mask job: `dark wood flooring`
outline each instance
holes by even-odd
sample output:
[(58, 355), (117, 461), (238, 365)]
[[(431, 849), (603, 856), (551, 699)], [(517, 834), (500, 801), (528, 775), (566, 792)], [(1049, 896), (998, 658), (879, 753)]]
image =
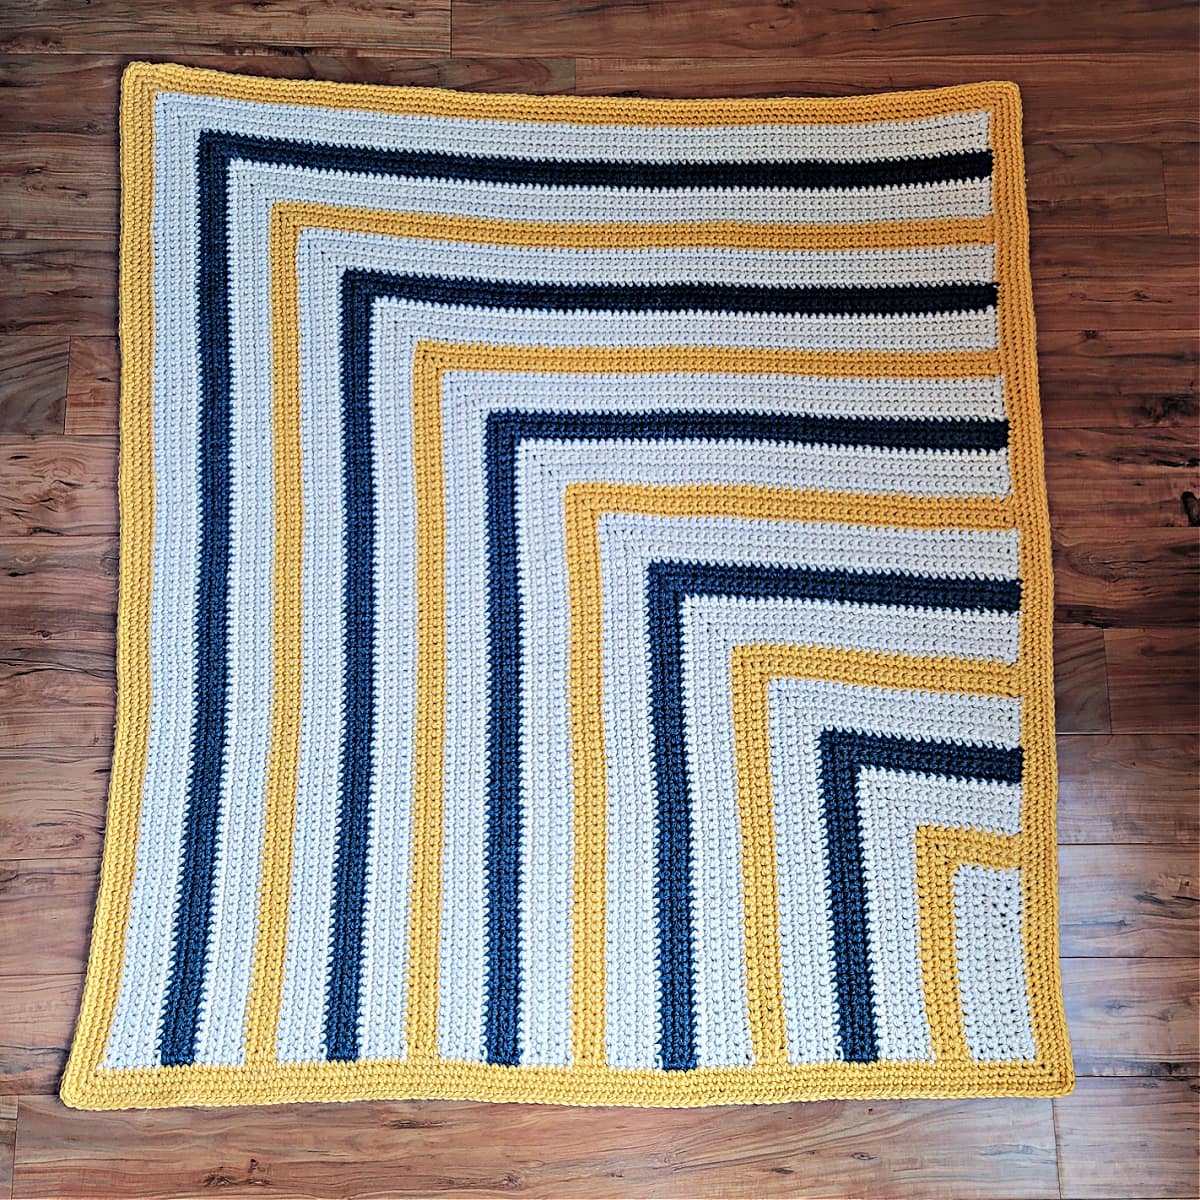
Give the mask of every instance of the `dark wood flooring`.
[[(970, 1197), (1140, 1200), (1197, 1197), (1196, 1128), (1200, 1049), (1197, 1031), (1197, 572), (1200, 513), (1197, 378), (1197, 16), (1194, 4), (1169, 0), (915, 0), (910, 4), (781, 0), (262, 0), (3, 0), (0, 28), (0, 1197), (157, 1197)], [(94, 1114), (67, 1111), (54, 1095), (77, 1004), (100, 848), (112, 717), (115, 578), (117, 79), (124, 62), (138, 56), (265, 74), (494, 90), (693, 96), (849, 93), (996, 78), (1017, 80), (1024, 90), (1034, 269), (1056, 568), (1063, 960), (1079, 1090), (1064, 1100), (842, 1103), (699, 1111), (584, 1110), (440, 1103)]]

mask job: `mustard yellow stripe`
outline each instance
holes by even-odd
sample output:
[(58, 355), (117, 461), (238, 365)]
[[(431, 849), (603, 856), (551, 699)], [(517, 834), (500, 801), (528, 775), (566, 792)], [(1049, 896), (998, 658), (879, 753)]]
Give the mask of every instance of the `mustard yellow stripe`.
[(352, 109), (379, 113), (517, 121), (676, 126), (839, 123), (850, 124), (925, 118), (993, 108), (1017, 93), (1014, 83), (993, 81), (926, 90), (845, 97), (691, 100), (466, 93), (437, 89), (258, 78), (168, 64), (130, 63), (123, 78), (127, 87), (133, 82), (150, 90), (267, 103)]
[(1024, 838), (936, 826), (920, 826), (916, 832), (916, 881), (919, 917), (919, 937), (925, 1005), (935, 1059), (969, 1061), (971, 1057), (965, 1033), (961, 988), (958, 972), (957, 940), (953, 888), (954, 873), (960, 864), (967, 863), (993, 867), (1020, 867), (1024, 860)]
[(131, 907), (148, 747), (151, 689), (149, 650), (154, 524), (153, 377), (154, 349), (154, 251), (151, 225), (154, 172), (152, 81), (136, 73), (123, 79), (120, 116), (120, 148), (122, 180), (120, 261), (121, 295), (119, 326), (122, 367), (118, 491), (122, 520), (119, 579), (116, 664), (118, 696), (104, 853), (84, 991), (74, 1043), (60, 1089), (64, 1102), (78, 1107), (90, 1102), (95, 1075), (104, 1056), (116, 1005), (124, 959), (124, 940)]
[(105, 1072), (90, 1080), (86, 1106), (95, 1109), (330, 1102), (407, 1097), (576, 1105), (693, 1107), (720, 1104), (775, 1104), (797, 1100), (962, 1097), (989, 1095), (1045, 1097), (1065, 1094), (1060, 1074), (1047, 1064), (1031, 1062), (883, 1061), (868, 1064), (836, 1062), (771, 1067), (707, 1068), (684, 1072), (577, 1065), (566, 1067), (514, 1067), (457, 1061), (415, 1062), (409, 1059), (378, 1059), (355, 1062), (283, 1063), (242, 1068), (195, 1066)]
[(302, 696), (302, 649), (303, 601), (302, 574), (303, 502), (301, 451), (297, 265), (294, 255), (271, 257), (271, 303), (273, 374), (276, 384), (273, 399), (274, 522), (273, 679), (258, 923), (247, 1013), (246, 1056), (248, 1063), (273, 1061), (277, 1057), (276, 1038), (282, 995), (290, 886)]
[[(990, 217), (846, 224), (756, 223), (717, 221), (691, 223), (631, 223), (621, 222), (567, 223), (470, 217), (359, 208), (300, 201), (277, 201), (272, 210), (285, 216), (276, 233), (290, 240), (307, 228), (475, 244), (537, 247), (637, 249), (675, 247), (730, 247), (759, 250), (893, 250), (954, 245), (989, 244), (994, 240), (994, 220)], [(282, 242), (279, 250), (287, 254), (289, 241)]]
[(1062, 1004), (1059, 959), (1056, 836), (1056, 772), (1052, 643), (1053, 579), (1036, 356), (1037, 343), (1032, 294), (1019, 91), (1011, 86), (996, 95), (991, 124), (994, 211), (996, 215), (999, 343), (1010, 432), (1010, 470), (1020, 538), (1020, 564), (1023, 587), (1018, 661), (1022, 674), (1022, 740), (1024, 763), (1021, 826), (1024, 834), (1022, 929), (1032, 1022), (1039, 1059), (1058, 1071), (1068, 1092), (1074, 1084), (1073, 1063)]
[(442, 828), (446, 673), (445, 648), (445, 520), (439, 363), (431, 356), (418, 356), (413, 369), (413, 433), (417, 526), (417, 570), (418, 592), (417, 652), (418, 705), (416, 730), (412, 876), (410, 891), (409, 981), (406, 1022), (406, 1042), (409, 1058), (417, 1063), (437, 1056), (438, 964), (440, 941)]

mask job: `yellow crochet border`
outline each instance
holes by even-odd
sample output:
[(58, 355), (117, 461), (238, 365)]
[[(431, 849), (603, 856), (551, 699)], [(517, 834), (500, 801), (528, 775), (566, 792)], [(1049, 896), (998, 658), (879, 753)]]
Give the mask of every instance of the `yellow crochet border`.
[[(123, 532), (118, 623), (118, 712), (104, 859), (85, 991), (75, 1041), (60, 1092), (66, 1104), (96, 1109), (415, 1097), (599, 1104), (680, 1105), (775, 1102), (798, 1099), (989, 1095), (1062, 1095), (1074, 1086), (1058, 969), (1051, 638), (1052, 576), (1042, 456), (1018, 92), (1014, 84), (990, 82), (919, 92), (832, 99), (678, 101), (474, 95), (435, 90), (258, 79), (175, 66), (134, 63), (123, 79), (121, 122), (122, 205), (120, 326), (123, 366), (119, 489)], [(1024, 700), (1022, 738), (1028, 775), (1019, 851), (1026, 887), (1025, 954), (1039, 1060), (1026, 1064), (987, 1064), (987, 1077), (952, 1051), (953, 1021), (935, 1021), (949, 1060), (921, 1063), (788, 1065), (769, 1052), (752, 1068), (704, 1069), (684, 1075), (617, 1070), (592, 1061), (565, 1068), (492, 1066), (420, 1058), (352, 1063), (282, 1064), (273, 1061), (271, 973), (258, 958), (244, 1067), (164, 1067), (114, 1071), (100, 1068), (117, 993), (135, 861), (150, 698), (148, 640), (153, 508), (153, 279), (151, 225), (154, 101), (160, 91), (371, 111), (580, 123), (667, 124), (852, 121), (915, 118), (986, 107), (992, 114), (994, 217), (958, 233), (963, 240), (996, 240), (1000, 291), (998, 368), (1005, 378), (1013, 492), (1005, 502), (1020, 533), (1024, 602), (1017, 675)], [(278, 896), (268, 903), (268, 881), (286, 877), (288, 847), (280, 839), (265, 847), (260, 952), (280, 932)], [(274, 737), (269, 814), (286, 817), (287, 742)], [(929, 871), (956, 855), (987, 862), (989, 849), (931, 840)], [(281, 550), (298, 537), (300, 516), (286, 504), (278, 517)], [(662, 226), (659, 245), (679, 242), (679, 233)], [(614, 244), (629, 244), (630, 230), (613, 228)], [(289, 585), (281, 574), (277, 616)], [(884, 680), (888, 671), (876, 663), (870, 678)], [(760, 229), (765, 244), (779, 234)], [(930, 240), (951, 240), (941, 229)], [(286, 686), (276, 704), (289, 703)]]

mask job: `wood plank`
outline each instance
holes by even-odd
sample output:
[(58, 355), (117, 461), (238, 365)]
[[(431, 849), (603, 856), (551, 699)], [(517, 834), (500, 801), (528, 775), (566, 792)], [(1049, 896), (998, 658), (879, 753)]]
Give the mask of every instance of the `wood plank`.
[(177, 55), (180, 51), (241, 46), (252, 52), (279, 54), (279, 48), (380, 47), (394, 53), (449, 51), (449, 0), (377, 0), (369, 5), (348, 4), (338, 0), (273, 0), (268, 14), (234, 0), (201, 0), (179, 5), (150, 6), (135, 0), (96, 0), (81, 10), (64, 0), (10, 0), (0, 12), (0, 49), (7, 51), (59, 52), (106, 51), (130, 55)]
[(1078, 530), (1070, 528), (1054, 528), (1055, 618), (1058, 622), (1132, 626), (1153, 625), (1189, 625), (1195, 622), (1200, 584), (1200, 532), (1193, 528), (1144, 529), (1132, 532), (1109, 528)]
[(117, 532), (117, 508), (115, 490), (117, 450), (116, 439), (95, 437), (52, 437), (34, 438), (0, 437), (0, 538), (46, 534), (101, 535), (114, 536)]
[[(1158, 329), (1164, 327), (1195, 329), (1200, 323), (1199, 285), (1200, 242), (1191, 237), (1165, 237), (1160, 234), (1119, 235), (1105, 237), (1103, 257), (1096, 254), (1095, 237), (1043, 234), (1032, 239), (1031, 262), (1038, 329), (1044, 332), (1057, 331)], [(1104, 418), (1094, 413), (1087, 424), (1105, 424)]]
[(115, 693), (115, 669), (112, 652), (105, 650), (99, 651), (52, 646), (9, 647), (0, 652), (0, 687), (6, 694), (6, 702), (11, 711), (35, 711), (44, 713), (48, 718), (61, 707), (113, 709)]
[(50, 859), (0, 861), (0, 977), (42, 974), (77, 974), (84, 969), (99, 866), (97, 859)]
[(72, 337), (70, 341), (70, 352), (66, 404), (65, 433), (75, 435), (116, 435), (118, 431), (119, 391), (120, 370), (118, 341), (116, 337)]
[(15, 1193), (21, 1198), (190, 1197), (216, 1187), (308, 1198), (376, 1194), (398, 1197), (441, 1195), (556, 1197), (661, 1197), (886, 1195), (890, 1197), (1058, 1197), (1050, 1101), (916, 1101), (809, 1104), (691, 1110), (634, 1110), (431, 1102), (307, 1106), (300, 1121), (295, 1107), (112, 1113), (67, 1111), (55, 1097), (23, 1098)]
[(0, 238), (0, 333), (48, 333), (60, 336), (78, 334), (111, 336), (115, 332), (117, 296), (116, 241), (114, 236), (100, 241)]
[(1071, 958), (1195, 958), (1200, 927), (1200, 895), (1196, 877), (1197, 846), (1196, 845), (1063, 846), (1059, 852), (1061, 954)]
[(1200, 456), (1193, 430), (1172, 426), (1160, 425), (1141, 429), (1135, 438), (1126, 429), (1046, 429), (1045, 434), (1046, 473), (1052, 526), (1094, 528), (1102, 522), (1106, 529), (1141, 529), (1159, 526), (1188, 526), (1188, 513), (1181, 499), (1185, 491), (1200, 492)]
[(1193, 431), (1200, 406), (1197, 401), (1200, 357), (1195, 329), (1123, 330), (1087, 327), (1079, 331), (1043, 330), (1038, 333), (1039, 371), (1044, 418), (1047, 430), (1075, 427), (1119, 427), (1180, 424)]
[(111, 234), (117, 229), (119, 190), (116, 147), (107, 140), (99, 140), (89, 134), (39, 134), (35, 140), (12, 134), (0, 140), (0, 234), (11, 236), (91, 238)]
[(13, 1165), (15, 1153), (16, 1129), (18, 1113), (18, 1104), (15, 1098), (0, 1097), (0, 1192), (11, 1194), (13, 1175)]
[(1084, 626), (1056, 626), (1054, 630), (1054, 661), (1056, 716), (1056, 729), (1061, 733), (1107, 733), (1110, 728), (1105, 657), (1102, 631)]
[(34, 711), (11, 712), (0, 708), (0, 751), (22, 752), (37, 751), (55, 751), (90, 748), (107, 753), (111, 751), (113, 739), (113, 713), (99, 709), (73, 709), (66, 707), (56, 709), (53, 721), (48, 722), (45, 713)]
[(1062, 964), (1067, 1017), (1077, 1076), (1127, 1076), (1186, 1077), (1200, 1074), (1200, 1029), (1197, 998), (1200, 993), (1200, 967), (1195, 960), (1065, 959)]
[(1191, 143), (1176, 145), (1164, 150), (1164, 176), (1169, 228), (1171, 233), (1192, 236), (1200, 235), (1200, 148), (1193, 139)]
[(1035, 143), (1026, 147), (1027, 194), (1032, 238), (1036, 239), (1053, 231), (1075, 234), (1089, 230), (1098, 233), (1168, 233), (1165, 185), (1162, 175), (1162, 148), (1140, 143), (1107, 143), (1060, 142), (1052, 144)]
[(1200, 1182), (1196, 1174), (1197, 1098), (1200, 1086), (1193, 1080), (1123, 1079), (1082, 1079), (1073, 1095), (1053, 1101), (1060, 1157), (1063, 1200), (1125, 1200), (1129, 1197), (1186, 1198), (1200, 1194)]
[(1096, 736), (1067, 736), (1058, 738), (1058, 827), (1060, 843), (1141, 843), (1200, 842), (1200, 748), (1193, 733)]
[(0, 1067), (0, 1095), (33, 1094), (57, 1094), (59, 1078), (64, 1067), (72, 1036), (84, 979), (83, 974), (5, 977), (0, 993), (0, 1027), (3, 1031), (2, 1042), (3, 1063)]
[(634, 3), (600, 4), (575, 0), (508, 0), (501, 6), (486, 0), (454, 0), (451, 38), (457, 53), (486, 53), (489, 46), (503, 45), (510, 54), (555, 54), (602, 53), (620, 57), (645, 55), (648, 46), (661, 56), (713, 56), (791, 53), (830, 60), (867, 54), (929, 56), (931, 45), (946, 55), (1022, 52), (1034, 47), (1041, 53), (1175, 50), (1195, 43), (1195, 22), (1186, 5), (1175, 3), (1154, 4), (1149, 0), (1111, 0), (1087, 22), (1064, 21), (1061, 9), (1048, 0), (1007, 0), (1000, 4), (979, 0), (924, 0), (919, 9), (866, 7), (853, 0), (831, 0), (819, 6), (782, 4), (764, 0), (740, 0), (735, 13), (701, 0), (675, 0), (670, 4)]
[[(1192, 142), (1199, 136), (1194, 58), (1190, 51), (1151, 54), (1086, 52), (1067, 54), (1029, 53), (933, 54), (927, 41), (920, 55), (876, 54), (860, 57), (765, 56), (666, 58), (644, 57), (581, 57), (576, 61), (577, 89), (581, 94), (634, 94), (655, 97), (707, 97), (795, 95), (852, 95), (888, 90), (944, 86), (949, 81), (1012, 79), (1022, 88), (1025, 141), (1092, 140), (1101, 130), (1106, 141)], [(1156, 87), (1130, 95), (1129, 77), (1140, 72), (1152, 73)]]
[(110, 765), (108, 755), (86, 750), (68, 750), (57, 752), (0, 752), (0, 860), (50, 858), (98, 858), (101, 852)]
[(114, 645), (118, 559), (118, 542), (116, 538), (87, 536), (40, 536), (0, 539), (0, 624), (11, 644), (25, 647), (53, 645), (65, 648), (111, 651)]
[(0, 434), (46, 434), (63, 433), (69, 344), (65, 338), (52, 335), (14, 335), (0, 337)]
[(1105, 631), (1105, 652), (1109, 667), (1109, 687), (1113, 732), (1187, 732), (1196, 730), (1200, 710), (1200, 631), (1191, 628), (1110, 629)]
[[(288, 55), (235, 53), (197, 54), (172, 50), (172, 61), (194, 66), (276, 78), (319, 79), (342, 82), (443, 87), (465, 90), (558, 93), (575, 89), (575, 64), (572, 58), (513, 58), (500, 55), (470, 58), (409, 57), (381, 52), (364, 54), (357, 51), (338, 53), (307, 51)], [(0, 54), (0, 85), (8, 101), (0, 114), (0, 134), (88, 134), (103, 144), (115, 144), (120, 75), (129, 59), (129, 54), (28, 53)], [(1177, 71), (1169, 60), (1165, 67), (1164, 89), (1174, 95)], [(1174, 140), (1170, 123), (1163, 121), (1154, 141)], [(1182, 124), (1175, 132), (1184, 134)]]

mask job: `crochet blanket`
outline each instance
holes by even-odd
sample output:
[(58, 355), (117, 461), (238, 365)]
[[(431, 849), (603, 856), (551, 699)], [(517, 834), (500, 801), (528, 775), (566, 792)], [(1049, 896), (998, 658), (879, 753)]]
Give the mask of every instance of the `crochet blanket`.
[(638, 1105), (695, 1105), (841, 1097), (1059, 1095), (1073, 1085), (1057, 965), (1050, 568), (1017, 88), (1004, 82), (846, 99), (676, 101), (506, 96), (270, 80), (135, 63), (122, 94), (122, 527), (117, 728), (104, 865), (85, 996), (62, 1098), (87, 1108), (416, 1097)]

